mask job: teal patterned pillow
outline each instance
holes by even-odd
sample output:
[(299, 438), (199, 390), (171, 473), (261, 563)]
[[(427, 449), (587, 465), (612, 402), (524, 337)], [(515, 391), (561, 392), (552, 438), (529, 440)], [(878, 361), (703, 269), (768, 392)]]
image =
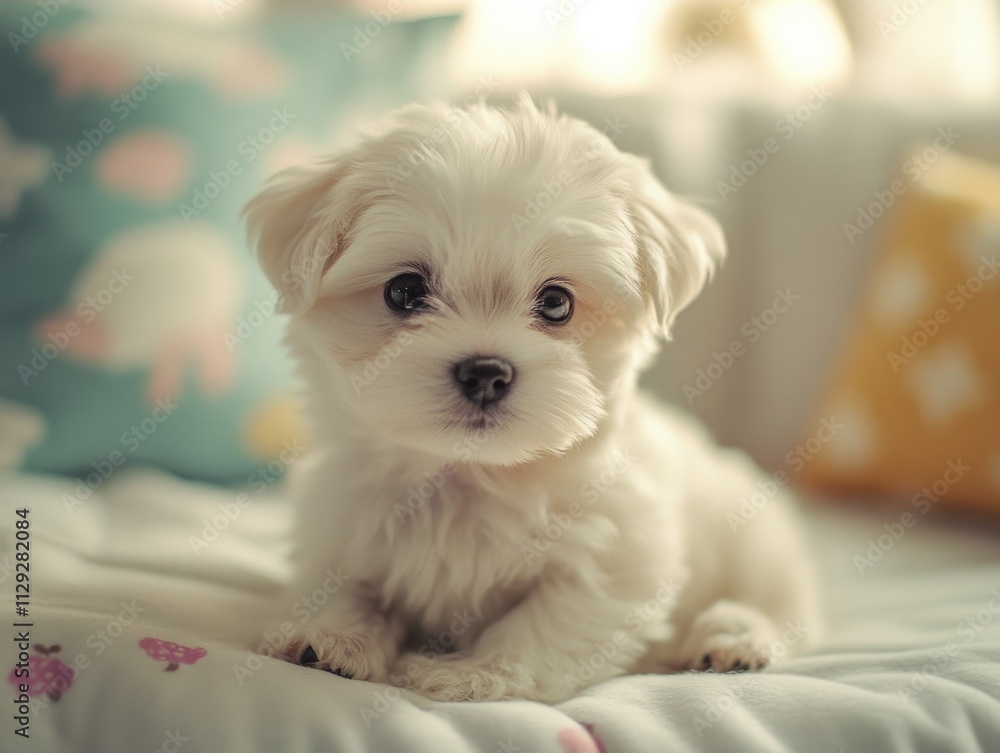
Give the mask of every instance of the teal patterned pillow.
[(257, 28), (192, 26), (172, 20), (111, 16), (62, 5), (30, 39), (22, 32), (38, 6), (34, 3), (1, 9), (0, 86), (0, 466), (76, 474), (90, 486), (129, 462), (151, 463), (187, 476), (216, 480), (245, 480), (262, 467), (286, 462), (300, 448), (289, 367), (281, 347), (281, 319), (275, 313), (276, 298), (251, 258), (239, 221), (239, 209), (272, 172), (327, 150), (336, 135), (350, 130), (356, 111), (387, 108), (424, 95), (416, 76), (435, 60), (453, 19), (390, 24), (356, 56), (342, 53), (366, 19), (343, 15), (271, 19)]

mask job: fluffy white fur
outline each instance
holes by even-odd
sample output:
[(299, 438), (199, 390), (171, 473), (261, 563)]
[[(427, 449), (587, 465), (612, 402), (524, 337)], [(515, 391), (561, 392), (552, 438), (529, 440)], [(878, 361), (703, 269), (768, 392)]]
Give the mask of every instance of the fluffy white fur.
[[(299, 510), (296, 601), (320, 589), (306, 619), (293, 619), (277, 655), (358, 679), (391, 682), (440, 700), (518, 698), (557, 702), (589, 684), (628, 672), (758, 668), (804, 646), (817, 632), (815, 588), (801, 543), (780, 489), (748, 524), (733, 531), (727, 519), (764, 477), (742, 454), (718, 449), (697, 425), (637, 392), (637, 377), (679, 311), (695, 297), (724, 253), (723, 237), (712, 218), (665, 192), (641, 159), (625, 154), (585, 123), (535, 108), (526, 97), (511, 108), (410, 106), (393, 114), (382, 132), (323, 164), (284, 172), (247, 206), (248, 223), (263, 265), (291, 316), (289, 343), (305, 377), (314, 451), (291, 485)], [(462, 397), (452, 374), (454, 363), (473, 355), (498, 356), (513, 362), (517, 373), (510, 394), (488, 413)], [(389, 309), (382, 294), (389, 279), (413, 269), (428, 274), (430, 307), (407, 317)], [(533, 311), (539, 289), (554, 278), (573, 293), (576, 308), (568, 324), (546, 326)], [(332, 590), (328, 572), (347, 577), (316, 615), (312, 611)]]

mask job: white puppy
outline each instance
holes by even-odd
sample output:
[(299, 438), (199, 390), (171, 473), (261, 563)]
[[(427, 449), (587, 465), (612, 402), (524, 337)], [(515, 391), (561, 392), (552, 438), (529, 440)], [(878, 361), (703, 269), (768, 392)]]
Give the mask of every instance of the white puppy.
[(637, 392), (637, 377), (679, 311), (695, 297), (725, 252), (721, 231), (709, 216), (667, 194), (640, 159), (624, 153), (585, 123), (536, 109), (525, 96), (511, 109), (410, 106), (392, 115), (384, 132), (317, 166), (285, 171), (247, 206), (248, 223), (263, 265), (291, 316), (288, 340), (307, 384), (307, 410), (315, 447), (308, 468), (291, 483), (299, 513), (297, 600), (306, 597), (308, 617), (272, 649), (282, 658), (358, 679), (391, 682), (441, 700), (517, 697), (556, 702), (589, 684), (632, 671), (757, 668), (774, 661), (816, 634), (815, 591), (806, 557), (780, 492), (735, 533), (728, 519), (763, 477), (743, 454), (718, 449), (699, 426)]

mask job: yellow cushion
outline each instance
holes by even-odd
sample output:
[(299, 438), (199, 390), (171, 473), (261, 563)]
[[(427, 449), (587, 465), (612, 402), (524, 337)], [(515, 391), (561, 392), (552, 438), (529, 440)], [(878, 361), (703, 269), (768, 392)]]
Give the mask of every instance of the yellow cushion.
[(1000, 513), (1000, 168), (945, 152), (924, 173), (896, 183), (902, 187), (880, 225), (876, 219), (870, 232), (883, 233), (857, 324), (829, 389), (820, 403), (819, 416), (833, 417), (843, 425), (825, 450), (815, 455), (800, 476), (807, 484), (837, 491), (863, 491), (908, 497), (919, 512), (936, 505)]

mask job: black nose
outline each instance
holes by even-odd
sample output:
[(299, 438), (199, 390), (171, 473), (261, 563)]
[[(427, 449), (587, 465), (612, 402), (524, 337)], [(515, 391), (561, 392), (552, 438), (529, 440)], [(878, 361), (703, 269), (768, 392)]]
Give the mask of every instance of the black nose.
[(461, 390), (468, 400), (483, 406), (499, 401), (506, 396), (514, 379), (514, 368), (508, 361), (494, 357), (472, 357), (457, 364), (454, 369), (454, 376)]

